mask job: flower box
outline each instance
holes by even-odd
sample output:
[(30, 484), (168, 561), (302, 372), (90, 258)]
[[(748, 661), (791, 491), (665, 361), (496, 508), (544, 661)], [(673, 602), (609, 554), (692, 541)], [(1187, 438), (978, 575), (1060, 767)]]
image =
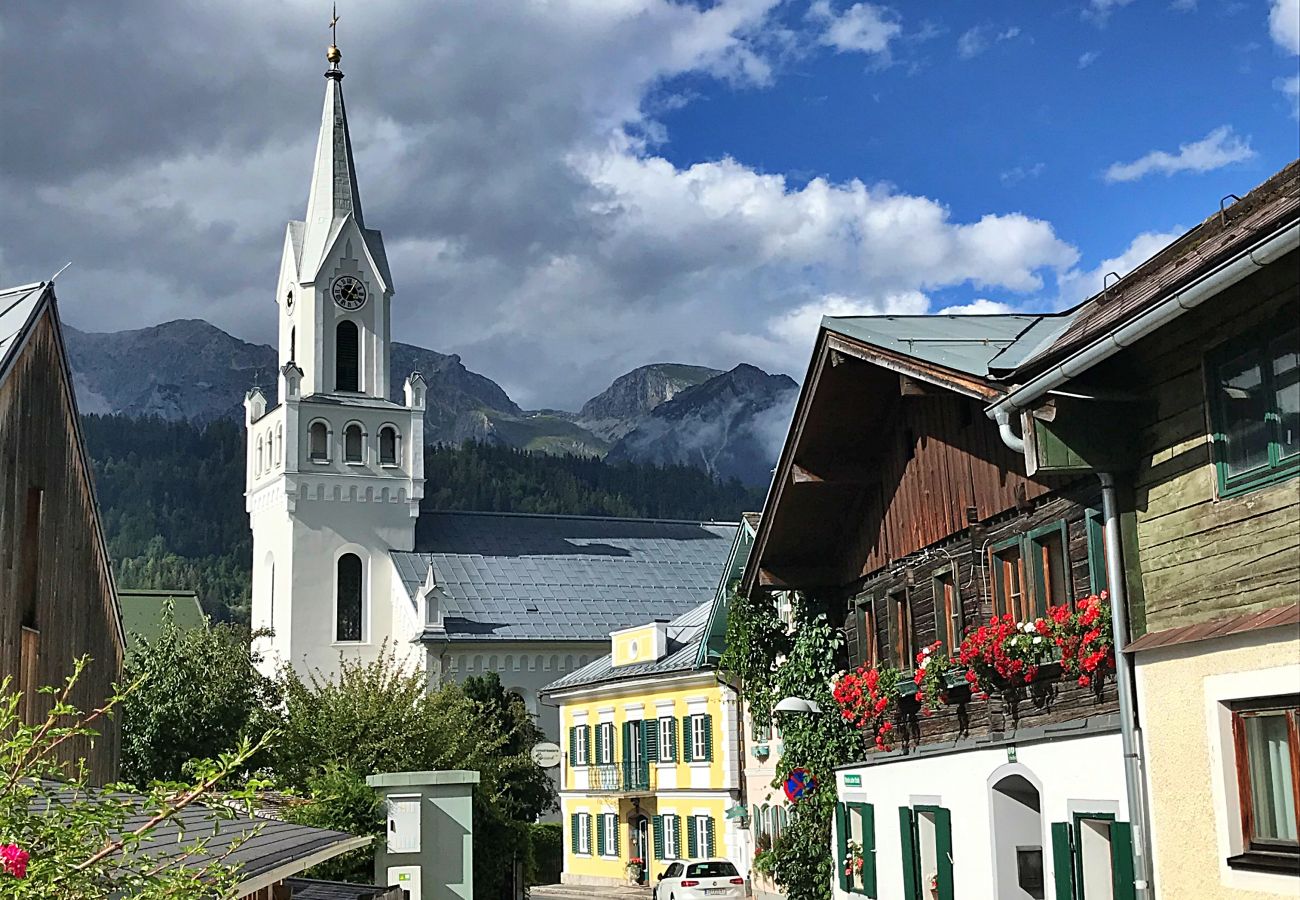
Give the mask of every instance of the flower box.
[(943, 676), (943, 684), (946, 690), (951, 691), (962, 689), (968, 689), (972, 686), (967, 677), (967, 669), (963, 667), (958, 666), (949, 669)]

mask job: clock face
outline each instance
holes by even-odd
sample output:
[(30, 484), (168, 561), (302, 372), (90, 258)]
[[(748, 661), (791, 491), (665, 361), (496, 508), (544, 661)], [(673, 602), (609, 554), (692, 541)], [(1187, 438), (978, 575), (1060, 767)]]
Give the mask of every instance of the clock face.
[(352, 311), (359, 309), (365, 304), (367, 297), (367, 291), (364, 284), (358, 279), (349, 275), (344, 275), (335, 279), (332, 285), (331, 294), (336, 305), (345, 310)]

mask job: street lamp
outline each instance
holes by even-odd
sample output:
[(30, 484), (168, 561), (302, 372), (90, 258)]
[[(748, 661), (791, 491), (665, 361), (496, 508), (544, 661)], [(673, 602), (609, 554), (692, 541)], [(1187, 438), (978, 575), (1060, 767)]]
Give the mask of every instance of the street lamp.
[(795, 696), (788, 696), (780, 701), (774, 706), (773, 711), (778, 712), (808, 714), (821, 714), (822, 710), (818, 704), (814, 701)]

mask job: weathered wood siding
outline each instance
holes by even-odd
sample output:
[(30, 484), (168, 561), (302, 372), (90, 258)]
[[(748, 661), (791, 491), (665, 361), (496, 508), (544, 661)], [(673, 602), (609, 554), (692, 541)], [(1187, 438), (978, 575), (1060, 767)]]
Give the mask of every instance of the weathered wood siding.
[(1294, 479), (1234, 497), (1219, 498), (1207, 403), (1206, 354), (1216, 346), (1270, 320), (1300, 322), (1300, 254), (1294, 253), (1204, 304), (1130, 350), (1119, 361), (1120, 376), (1155, 401), (1139, 434), (1140, 465), (1134, 476), (1136, 525), (1147, 631), (1155, 631), (1300, 601), (1300, 480)]
[(1048, 484), (1025, 477), (1023, 457), (1006, 447), (979, 401), (937, 389), (932, 396), (898, 398), (880, 430), (887, 447), (873, 462), (881, 478), (867, 504), (860, 534), (863, 575), (965, 529), (967, 508), (975, 508), (977, 519), (987, 519), (1048, 492)]
[[(0, 390), (0, 678), (11, 677), (14, 688), (22, 682), (24, 661), (36, 686), (60, 683), (71, 673), (75, 659), (85, 654), (92, 659), (70, 700), (87, 711), (102, 702), (120, 676), (123, 651), (108, 558), (102, 553), (90, 476), (80, 451), (78, 425), (60, 355), (53, 310), (48, 307)], [(102, 783), (116, 776), (119, 743), (116, 722), (97, 722), (101, 735), (95, 742), (71, 742), (63, 748), (62, 759), (86, 758), (93, 777)], [(32, 693), (29, 719), (45, 716), (49, 697)]]
[[(965, 530), (863, 580), (850, 601), (845, 621), (851, 661), (855, 665), (864, 661), (866, 649), (863, 639), (864, 608), (871, 609), (877, 647), (889, 648), (889, 594), (905, 588), (916, 627), (918, 646), (946, 639), (942, 597), (935, 597), (934, 577), (942, 571), (951, 570), (957, 583), (966, 630), (987, 622), (994, 613), (989, 548), (1005, 540), (1062, 521), (1066, 524), (1067, 596), (1073, 600), (1091, 593), (1087, 513), (1101, 504), (1096, 479), (1089, 477), (1062, 491), (1043, 498), (1023, 512), (1012, 511)], [(912, 717), (905, 735), (910, 744), (935, 742), (1011, 732), (1026, 727), (1058, 724), (1118, 711), (1114, 682), (1087, 687), (1053, 677), (1049, 666), (1038, 681), (1010, 703), (997, 696), (990, 701), (970, 700), (960, 691), (953, 692), (954, 702), (939, 709), (932, 717)], [(902, 671), (913, 670), (915, 661), (892, 659), (888, 660)]]

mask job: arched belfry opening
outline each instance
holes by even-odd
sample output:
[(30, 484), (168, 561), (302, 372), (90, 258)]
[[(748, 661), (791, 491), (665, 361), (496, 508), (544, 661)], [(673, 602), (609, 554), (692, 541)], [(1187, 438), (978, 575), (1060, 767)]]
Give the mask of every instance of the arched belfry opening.
[(336, 391), (356, 392), (360, 391), (359, 380), (359, 330), (354, 322), (346, 320), (339, 323), (336, 328), (335, 362), (336, 366)]

